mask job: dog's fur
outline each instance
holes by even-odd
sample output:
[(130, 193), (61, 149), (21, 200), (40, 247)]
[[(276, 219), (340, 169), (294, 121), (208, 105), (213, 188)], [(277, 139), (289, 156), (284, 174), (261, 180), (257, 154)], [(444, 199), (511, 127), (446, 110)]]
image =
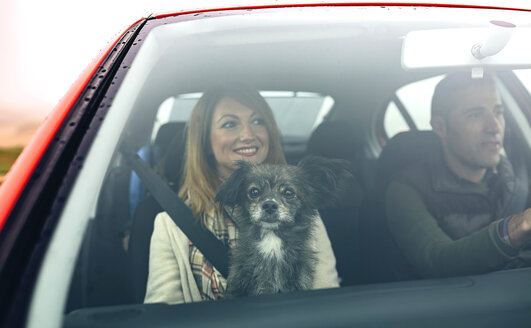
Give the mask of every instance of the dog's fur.
[(310, 244), (312, 234), (318, 213), (317, 208), (333, 204), (342, 193), (352, 175), (347, 169), (346, 162), (339, 160), (330, 160), (315, 156), (304, 159), (298, 166), (261, 164), (253, 165), (243, 161), (238, 163), (239, 168), (220, 186), (215, 199), (234, 221), (239, 231), (238, 239), (231, 255), (231, 263), (227, 284), (227, 297), (267, 294), (308, 289), (312, 288), (316, 259), (316, 255)]

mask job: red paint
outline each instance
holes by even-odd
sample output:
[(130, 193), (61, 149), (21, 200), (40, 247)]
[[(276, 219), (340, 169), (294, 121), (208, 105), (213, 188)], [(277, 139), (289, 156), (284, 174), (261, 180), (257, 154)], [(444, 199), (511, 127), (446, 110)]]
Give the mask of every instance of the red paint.
[(74, 104), (103, 61), (119, 40), (129, 29), (140, 21), (140, 19), (127, 29), (103, 52), (97, 57), (93, 61), (81, 74), (77, 80), (70, 88), (66, 95), (62, 98), (52, 111), (45, 119), (29, 143), (23, 150), (7, 174), (4, 181), (0, 187), (0, 233), (4, 226), (8, 217), (36, 167), (41, 159), (47, 148)]
[(338, 6), (336, 7), (347, 6), (367, 6), (376, 7), (380, 6), (393, 7), (436, 7), (459, 8), (482, 9), (509, 10), (524, 11), (529, 12), (531, 9), (516, 8), (472, 5), (461, 4), (427, 3), (418, 2), (416, 3), (389, 3), (385, 2), (377, 3), (373, 2), (343, 3), (326, 3), (316, 3), (306, 4), (302, 3), (296, 4), (285, 4), (263, 5), (255, 5), (227, 7), (223, 7), (203, 9), (192, 10), (172, 13), (155, 15), (156, 19), (181, 15), (206, 12), (238, 10), (283, 8), (306, 7)]

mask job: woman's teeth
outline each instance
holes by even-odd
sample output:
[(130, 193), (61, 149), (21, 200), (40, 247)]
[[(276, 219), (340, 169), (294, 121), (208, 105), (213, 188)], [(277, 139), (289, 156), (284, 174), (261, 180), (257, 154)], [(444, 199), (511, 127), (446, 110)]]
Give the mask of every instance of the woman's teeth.
[(253, 153), (257, 151), (257, 148), (255, 147), (251, 148), (245, 148), (236, 150), (236, 153), (243, 154), (248, 154)]

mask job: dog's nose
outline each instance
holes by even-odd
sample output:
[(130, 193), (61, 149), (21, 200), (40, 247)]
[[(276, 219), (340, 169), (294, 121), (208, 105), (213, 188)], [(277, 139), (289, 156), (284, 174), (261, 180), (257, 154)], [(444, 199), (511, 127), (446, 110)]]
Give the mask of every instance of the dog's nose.
[(273, 201), (269, 200), (270, 201), (266, 201), (262, 204), (262, 208), (266, 213), (271, 214), (277, 211), (278, 207), (277, 203)]

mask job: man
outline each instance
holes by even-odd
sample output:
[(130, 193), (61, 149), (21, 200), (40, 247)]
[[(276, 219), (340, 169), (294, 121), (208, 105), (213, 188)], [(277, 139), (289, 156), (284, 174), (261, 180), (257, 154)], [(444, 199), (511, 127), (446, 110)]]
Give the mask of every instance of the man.
[(500, 269), (527, 265), (526, 254), (522, 249), (531, 238), (531, 209), (524, 211), (524, 204), (514, 206), (515, 188), (515, 177), (511, 164), (501, 154), (505, 129), (504, 108), (492, 78), (486, 76), (479, 79), (472, 79), (469, 73), (455, 73), (447, 76), (436, 87), (432, 101), (431, 125), (441, 142), (441, 147), (433, 152), (426, 160), (405, 169), (389, 184), (385, 197), (385, 206), (388, 226), (395, 241), (407, 260), (421, 277), (440, 277), (483, 273)]

